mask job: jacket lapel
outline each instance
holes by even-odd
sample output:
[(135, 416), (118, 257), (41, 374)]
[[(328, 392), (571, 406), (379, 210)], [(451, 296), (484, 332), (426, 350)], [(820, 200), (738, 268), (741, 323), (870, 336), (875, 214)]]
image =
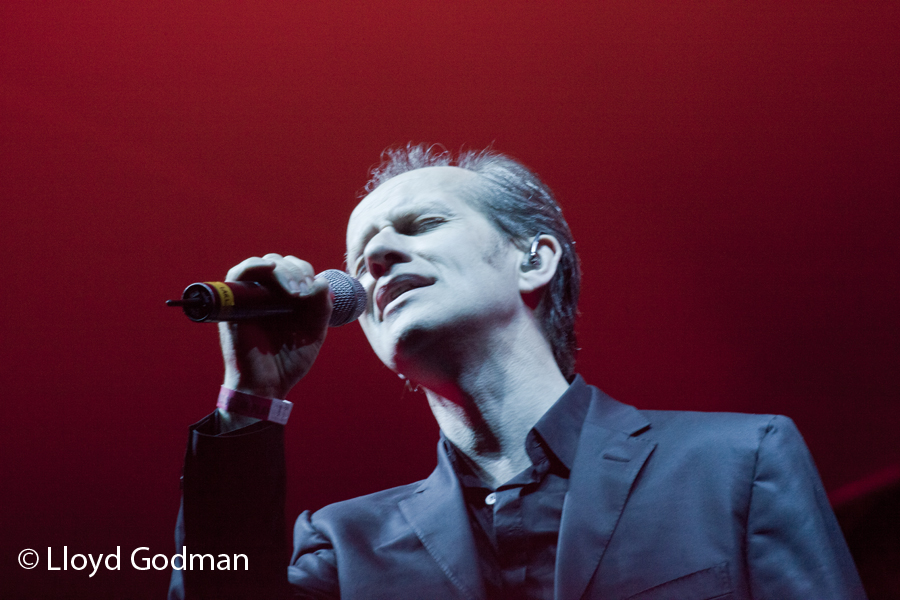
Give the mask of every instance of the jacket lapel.
[(413, 495), (399, 503), (400, 510), (428, 552), (448, 578), (459, 590), (462, 596), (470, 600), (482, 600), (485, 594), (471, 528), (460, 485), (441, 443), (439, 447), (437, 468), (422, 484)]
[(592, 388), (593, 396), (591, 405), (584, 423), (570, 477), (569, 488), (563, 507), (556, 561), (555, 600), (577, 600), (582, 596), (608, 545), (638, 473), (656, 446), (655, 442), (633, 436), (649, 426), (649, 422), (634, 408), (615, 401), (596, 388)]

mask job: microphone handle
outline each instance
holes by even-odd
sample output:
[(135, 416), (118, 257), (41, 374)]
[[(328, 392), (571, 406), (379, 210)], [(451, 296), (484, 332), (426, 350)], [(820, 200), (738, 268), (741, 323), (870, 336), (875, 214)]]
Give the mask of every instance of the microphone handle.
[[(186, 316), (196, 322), (215, 322), (249, 320), (295, 313), (297, 309), (296, 299), (279, 289), (265, 286), (257, 282), (203, 282), (189, 285), (184, 291), (180, 300), (167, 300), (166, 305), (182, 308)], [(360, 282), (346, 273), (335, 269), (328, 269), (316, 275), (316, 279), (325, 279), (328, 283), (333, 306), (328, 326), (337, 327), (354, 321), (365, 311), (367, 304), (367, 294)]]
[(181, 307), (188, 318), (196, 322), (213, 322), (249, 320), (294, 313), (295, 308), (291, 306), (290, 297), (285, 294), (280, 294), (256, 282), (202, 282), (189, 285), (183, 292), (181, 300), (169, 300), (165, 303), (169, 306)]

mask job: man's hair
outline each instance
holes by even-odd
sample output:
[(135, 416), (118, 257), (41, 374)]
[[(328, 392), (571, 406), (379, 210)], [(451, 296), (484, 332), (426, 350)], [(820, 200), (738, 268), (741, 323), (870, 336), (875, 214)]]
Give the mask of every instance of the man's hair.
[(515, 160), (490, 149), (461, 151), (456, 157), (441, 146), (413, 145), (409, 143), (406, 147), (386, 149), (382, 154), (382, 162), (371, 169), (365, 192), (370, 192), (386, 181), (405, 172), (432, 166), (454, 166), (479, 174), (488, 193), (473, 194), (473, 200), (479, 210), (506, 236), (518, 247), (527, 252), (531, 240), (539, 233), (552, 235), (561, 243), (562, 255), (555, 274), (542, 295), (535, 312), (543, 333), (551, 347), (556, 361), (563, 375), (570, 381), (574, 375), (576, 345), (575, 324), (580, 287), (581, 272), (572, 234), (552, 191), (529, 169)]

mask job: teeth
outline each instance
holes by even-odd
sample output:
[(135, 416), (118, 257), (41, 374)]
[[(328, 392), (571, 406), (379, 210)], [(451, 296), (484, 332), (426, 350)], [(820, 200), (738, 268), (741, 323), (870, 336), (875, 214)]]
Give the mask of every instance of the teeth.
[(396, 299), (398, 296), (414, 287), (411, 283), (407, 282), (406, 283), (402, 283), (393, 289), (392, 289), (390, 294), (388, 303), (389, 303)]

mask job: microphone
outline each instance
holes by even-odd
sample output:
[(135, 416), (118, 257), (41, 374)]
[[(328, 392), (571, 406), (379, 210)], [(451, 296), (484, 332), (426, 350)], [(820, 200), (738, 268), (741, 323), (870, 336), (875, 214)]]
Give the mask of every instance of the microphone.
[[(180, 300), (166, 300), (166, 306), (181, 307), (188, 318), (196, 322), (212, 322), (250, 320), (273, 316), (291, 314), (295, 312), (296, 299), (279, 289), (273, 289), (256, 282), (204, 282), (191, 284), (184, 291)], [(358, 280), (339, 270), (330, 269), (317, 274), (315, 279), (322, 278), (328, 280), (333, 302), (333, 310), (328, 326), (337, 327), (354, 321), (366, 310), (367, 298), (365, 290)]]

